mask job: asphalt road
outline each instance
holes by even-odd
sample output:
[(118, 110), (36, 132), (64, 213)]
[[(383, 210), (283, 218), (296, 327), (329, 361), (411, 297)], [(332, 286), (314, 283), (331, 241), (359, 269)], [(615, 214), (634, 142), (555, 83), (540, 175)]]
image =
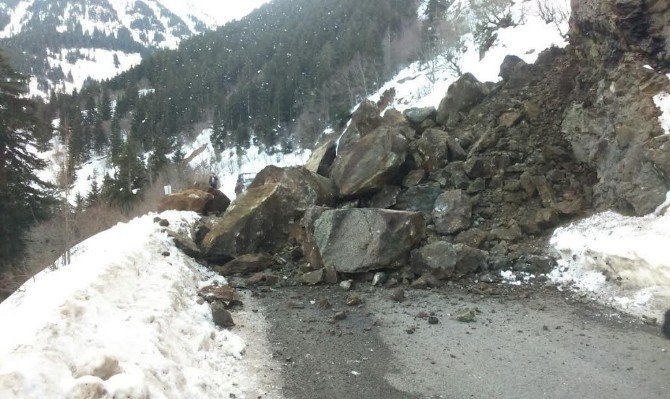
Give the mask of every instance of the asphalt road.
[[(353, 290), (363, 300), (361, 305), (348, 306), (345, 301), (348, 294), (337, 287), (299, 287), (257, 292), (254, 299), (267, 341), (263, 349), (274, 358), (266, 371), (273, 386), (264, 397), (309, 398), (639, 398), (670, 398), (670, 341), (660, 336), (660, 329), (590, 302), (576, 301), (553, 289), (499, 287), (482, 294), (455, 287), (431, 291), (406, 290), (407, 299), (401, 303), (390, 300), (390, 290), (363, 285)], [(453, 315), (464, 308), (475, 310), (475, 320), (469, 323), (453, 320)], [(346, 318), (336, 321), (333, 316), (340, 311), (346, 311)]]

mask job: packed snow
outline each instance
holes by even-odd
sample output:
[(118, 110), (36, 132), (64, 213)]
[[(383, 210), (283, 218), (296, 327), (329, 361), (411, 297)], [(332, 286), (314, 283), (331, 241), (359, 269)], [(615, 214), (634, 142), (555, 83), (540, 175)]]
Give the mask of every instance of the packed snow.
[[(153, 221), (155, 213), (116, 226), (85, 241), (72, 249), (71, 264), (47, 269), (33, 278), (0, 305), (0, 323), (9, 328), (0, 329), (0, 395), (3, 399), (58, 398), (214, 398), (245, 397), (249, 391), (258, 391), (258, 380), (245, 363), (245, 342), (234, 332), (219, 329), (213, 323), (209, 304), (197, 302), (197, 290), (212, 283), (212, 275), (177, 249), (162, 227)], [(193, 212), (166, 212), (158, 216), (169, 220), (171, 228), (187, 233), (189, 226), (199, 217)]]
[[(568, 43), (563, 35), (568, 29), (567, 19), (558, 24), (546, 22), (541, 18), (537, 3), (520, 0), (515, 0), (512, 9), (513, 14), (521, 22), (516, 26), (497, 30), (497, 39), (481, 60), (473, 34), (469, 33), (464, 36), (466, 50), (458, 56), (455, 63), (462, 73), (472, 73), (479, 81), (500, 81), (498, 74), (501, 63), (507, 55), (516, 55), (528, 63), (534, 63), (542, 51), (552, 46), (565, 47)], [(387, 90), (394, 88), (396, 92), (394, 100), (388, 107), (402, 111), (414, 107), (437, 107), (446, 93), (448, 88), (459, 76), (446, 54), (441, 54), (426, 62), (415, 62), (402, 70), (368, 99), (377, 102)], [(553, 0), (556, 5), (569, 12), (570, 8), (569, 0)], [(453, 3), (451, 7), (463, 7), (465, 3), (461, 0)], [(422, 6), (425, 13), (426, 3)], [(418, 12), (421, 16), (421, 7)]]
[(596, 300), (635, 315), (660, 317), (664, 311), (670, 307), (670, 253), (666, 247), (670, 239), (670, 213), (666, 213), (670, 200), (670, 195), (667, 202), (652, 214), (642, 217), (627, 217), (608, 211), (556, 230), (551, 239), (550, 244), (560, 255), (559, 266), (549, 275), (550, 279), (560, 287), (579, 291)]

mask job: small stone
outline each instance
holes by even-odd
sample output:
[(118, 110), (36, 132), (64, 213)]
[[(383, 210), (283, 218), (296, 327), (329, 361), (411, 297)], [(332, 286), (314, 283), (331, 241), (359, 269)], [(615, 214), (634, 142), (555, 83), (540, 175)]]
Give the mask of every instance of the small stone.
[(345, 311), (340, 311), (334, 314), (336, 315), (333, 316), (333, 320), (339, 321), (347, 318), (347, 315)]
[(460, 322), (464, 322), (468, 323), (476, 321), (475, 320), (476, 313), (475, 309), (467, 308), (459, 310), (454, 316), (454, 319)]
[(494, 283), (496, 282), (496, 278), (492, 275), (490, 274), (486, 274), (482, 276), (481, 276), (479, 280), (481, 282), (489, 284)]
[(372, 285), (375, 286), (381, 285), (385, 283), (388, 278), (387, 274), (383, 272), (376, 272), (374, 276), (372, 281)]
[(352, 286), (353, 280), (347, 280), (340, 282), (339, 286), (345, 291), (349, 291), (350, 290)]
[(317, 303), (317, 306), (322, 309), (330, 309), (332, 306), (330, 302), (325, 298), (321, 298)]
[(414, 334), (414, 333), (416, 329), (416, 327), (412, 326), (414, 327), (411, 327), (405, 330), (407, 334)]
[(400, 288), (396, 288), (392, 290), (390, 298), (395, 301), (398, 302), (402, 302), (405, 298), (405, 293), (404, 289)]
[(162, 227), (167, 227), (171, 224), (170, 223), (168, 220), (164, 219), (163, 219), (159, 221), (159, 225)]
[(162, 256), (167, 257), (171, 256), (170, 255), (170, 252), (166, 251), (164, 252), (162, 252)]
[(213, 302), (211, 306), (212, 315), (214, 324), (220, 327), (225, 328), (230, 328), (235, 326), (232, 316), (228, 310), (226, 310), (224, 304), (217, 302)]
[(435, 287), (439, 286), (439, 280), (431, 274), (424, 274), (413, 282), (412, 281), (411, 287), (417, 289), (423, 289)]
[(428, 319), (428, 323), (432, 325), (435, 325), (439, 323), (439, 319), (437, 317), (433, 316), (429, 316)]
[(354, 293), (350, 294), (349, 294), (346, 299), (346, 304), (349, 306), (356, 306), (361, 304), (362, 302), (361, 297), (356, 294), (352, 294)]
[(324, 281), (324, 272), (323, 268), (318, 270), (306, 273), (301, 276), (301, 280), (304, 284), (311, 285), (316, 285)]

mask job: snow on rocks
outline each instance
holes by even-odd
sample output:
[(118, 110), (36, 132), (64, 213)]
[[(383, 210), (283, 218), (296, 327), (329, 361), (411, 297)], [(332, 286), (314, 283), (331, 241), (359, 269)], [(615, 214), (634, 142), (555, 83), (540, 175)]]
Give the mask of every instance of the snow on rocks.
[(670, 254), (666, 247), (670, 239), (670, 215), (666, 213), (663, 204), (655, 213), (642, 217), (626, 217), (613, 212), (604, 212), (568, 226), (557, 229), (550, 240), (551, 247), (557, 251), (560, 256), (557, 267), (548, 275), (549, 279), (563, 288), (579, 291), (598, 301), (635, 315), (642, 315), (660, 318), (663, 312), (670, 307)]
[[(245, 343), (236, 333), (214, 327), (210, 305), (197, 302), (197, 289), (210, 284), (204, 271), (195, 262), (178, 251), (161, 227), (153, 221), (155, 215), (148, 215), (116, 226), (85, 241), (72, 249), (71, 264), (41, 272), (0, 305), (0, 322), (9, 328), (0, 329), (0, 397), (8, 399), (89, 397), (176, 398), (203, 398), (242, 397), (257, 386), (257, 380), (244, 363)], [(166, 212), (159, 215), (168, 220), (171, 228), (186, 232), (197, 217), (196, 213)]]

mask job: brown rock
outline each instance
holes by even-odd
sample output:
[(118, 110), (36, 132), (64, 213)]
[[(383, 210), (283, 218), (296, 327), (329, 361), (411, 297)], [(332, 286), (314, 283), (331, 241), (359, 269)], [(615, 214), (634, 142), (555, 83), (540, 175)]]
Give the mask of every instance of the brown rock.
[(339, 194), (343, 197), (355, 197), (377, 191), (396, 177), (396, 174), (405, 160), (408, 144), (400, 129), (394, 128), (381, 127), (381, 128), (357, 141), (347, 150), (341, 151), (334, 163), (331, 175), (339, 190)]
[(472, 213), (472, 203), (468, 196), (461, 190), (451, 190), (440, 195), (435, 202), (432, 214), (435, 224), (436, 231), (441, 234), (452, 234), (457, 233), (469, 227), (471, 223)]
[(219, 302), (212, 302), (211, 307), (212, 315), (214, 324), (222, 328), (230, 328), (235, 326), (232, 316), (228, 310), (226, 310), (224, 305)]
[(440, 285), (440, 281), (437, 278), (430, 274), (425, 274), (420, 277), (412, 282), (411, 287), (415, 289), (424, 289), (437, 287)]
[(231, 261), (230, 261), (222, 266), (215, 267), (213, 270), (222, 275), (227, 276), (235, 274), (246, 274), (259, 272), (269, 268), (275, 264), (273, 257), (266, 253), (260, 253), (258, 254), (248, 254), (242, 255)]
[(256, 176), (248, 189), (260, 188), (265, 185), (272, 184), (280, 184), (286, 187), (294, 198), (294, 204), (296, 208), (304, 209), (310, 206), (332, 205), (336, 199), (336, 190), (333, 182), (329, 179), (311, 172), (304, 167), (291, 167), (283, 168), (272, 165), (266, 167), (260, 172)]
[(329, 141), (320, 146), (313, 151), (305, 165), (306, 169), (311, 172), (323, 176), (329, 176), (331, 168), (336, 156), (336, 144), (334, 140), (329, 140)]
[(296, 201), (293, 193), (281, 184), (267, 184), (261, 187), (247, 190), (236, 199), (226, 213), (212, 226), (211, 230), (204, 238), (202, 244), (205, 256), (212, 260), (229, 259), (237, 257), (244, 254), (276, 251), (280, 249), (286, 244), (288, 237), (289, 224), (297, 216)]

